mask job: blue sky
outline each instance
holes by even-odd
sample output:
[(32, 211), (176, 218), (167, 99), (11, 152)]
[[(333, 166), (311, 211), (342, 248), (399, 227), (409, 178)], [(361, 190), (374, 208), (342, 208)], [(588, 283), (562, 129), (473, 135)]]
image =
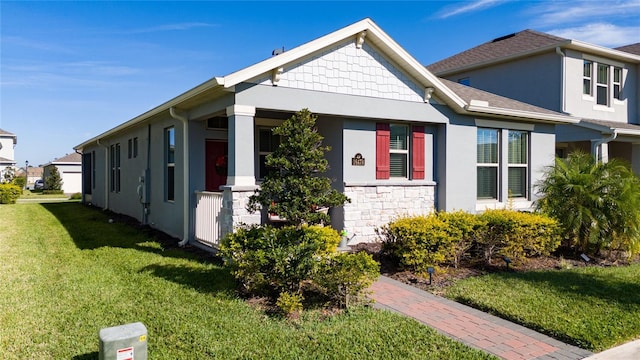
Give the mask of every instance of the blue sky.
[(419, 61), (426, 65), (497, 37), (525, 29), (531, 29), (605, 46), (614, 47), (640, 41), (640, 0), (576, 1), (517, 1), (501, 0), (388, 2), (380, 1), (330, 2), (294, 1), (277, 2), (221, 1), (174, 2), (164, 1), (111, 1), (41, 2), (0, 0), (0, 128), (16, 134), (18, 138), (15, 155), (18, 166), (23, 167), (26, 159), (33, 165), (44, 164), (73, 151), (74, 146), (138, 115), (216, 76), (223, 76), (270, 57), (273, 49), (282, 47), (289, 49), (365, 18), (369, 17)]

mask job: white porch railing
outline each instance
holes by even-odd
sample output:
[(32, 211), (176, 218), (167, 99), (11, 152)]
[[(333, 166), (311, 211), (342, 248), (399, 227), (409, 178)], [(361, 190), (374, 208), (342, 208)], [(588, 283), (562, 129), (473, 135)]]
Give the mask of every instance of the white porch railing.
[(223, 205), (223, 197), (222, 193), (210, 192), (196, 192), (195, 227), (195, 236), (196, 240), (210, 246), (218, 246), (221, 238), (225, 235), (222, 230), (222, 220), (221, 213)]

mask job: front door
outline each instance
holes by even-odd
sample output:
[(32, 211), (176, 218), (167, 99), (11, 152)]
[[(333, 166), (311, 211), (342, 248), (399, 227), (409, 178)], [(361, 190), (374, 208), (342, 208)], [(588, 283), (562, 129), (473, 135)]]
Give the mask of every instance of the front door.
[(227, 184), (228, 156), (228, 145), (227, 141), (215, 140), (206, 140), (206, 155), (205, 159), (206, 165), (205, 169), (206, 173), (205, 186), (205, 191), (220, 191), (219, 187)]

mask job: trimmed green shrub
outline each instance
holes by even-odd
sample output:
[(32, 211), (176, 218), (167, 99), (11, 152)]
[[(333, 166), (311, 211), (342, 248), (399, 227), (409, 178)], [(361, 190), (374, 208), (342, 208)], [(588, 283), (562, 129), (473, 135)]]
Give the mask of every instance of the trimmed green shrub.
[(276, 302), (276, 306), (288, 317), (292, 317), (296, 314), (300, 313), (303, 309), (303, 296), (299, 294), (294, 294), (287, 292), (281, 292)]
[(25, 187), (26, 182), (26, 178), (24, 177), (14, 177), (11, 181), (11, 183), (17, 186), (22, 189)]
[(509, 210), (488, 210), (478, 216), (486, 224), (476, 234), (476, 242), (483, 255), (485, 261), (490, 264), (494, 255), (498, 254), (510, 257), (515, 260), (520, 260), (524, 258), (539, 255), (547, 255), (553, 251), (560, 245), (559, 226), (556, 220), (540, 214), (520, 212)]
[(72, 200), (81, 200), (82, 198), (82, 194), (80, 193), (75, 193), (71, 195), (69, 199)]
[(453, 212), (438, 212), (437, 217), (447, 225), (447, 231), (453, 239), (451, 246), (451, 262), (456, 269), (464, 257), (469, 255), (469, 251), (475, 243), (476, 233), (484, 227), (486, 223), (476, 215), (461, 211)]
[(437, 266), (453, 258), (455, 237), (451, 232), (450, 226), (439, 217), (437, 212), (426, 216), (421, 216), (401, 218), (381, 228), (379, 232), (383, 238), (383, 251), (397, 257), (401, 266), (410, 268), (420, 273), (426, 273), (428, 267)]
[(42, 190), (42, 194), (45, 195), (57, 195), (64, 194), (63, 190), (58, 190), (44, 189), (46, 190)]
[(15, 204), (17, 200), (22, 193), (22, 188), (19, 187), (13, 184), (7, 183), (0, 183), (0, 204)]
[(329, 257), (322, 263), (314, 277), (314, 282), (321, 290), (324, 294), (341, 306), (348, 308), (353, 305), (361, 303), (365, 300), (366, 291), (380, 275), (380, 265), (368, 254), (364, 252), (356, 253), (339, 253), (334, 256)]

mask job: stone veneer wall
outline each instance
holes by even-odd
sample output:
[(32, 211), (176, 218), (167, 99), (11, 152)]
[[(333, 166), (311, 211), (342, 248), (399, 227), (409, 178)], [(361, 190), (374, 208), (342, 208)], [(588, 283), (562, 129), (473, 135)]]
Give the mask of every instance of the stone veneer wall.
[(261, 224), (261, 212), (249, 213), (246, 209), (250, 196), (254, 194), (254, 189), (234, 189), (231, 187), (223, 187), (223, 207), (221, 213), (222, 219), (222, 230), (223, 234), (231, 232), (237, 227), (242, 224)]
[(374, 230), (387, 224), (398, 216), (428, 214), (435, 210), (435, 185), (410, 185), (402, 184), (400, 185), (369, 185), (345, 186), (345, 194), (351, 199), (351, 203), (344, 205), (344, 228), (348, 233), (349, 237), (356, 235), (349, 244), (355, 244), (361, 242), (372, 242), (380, 239)]

